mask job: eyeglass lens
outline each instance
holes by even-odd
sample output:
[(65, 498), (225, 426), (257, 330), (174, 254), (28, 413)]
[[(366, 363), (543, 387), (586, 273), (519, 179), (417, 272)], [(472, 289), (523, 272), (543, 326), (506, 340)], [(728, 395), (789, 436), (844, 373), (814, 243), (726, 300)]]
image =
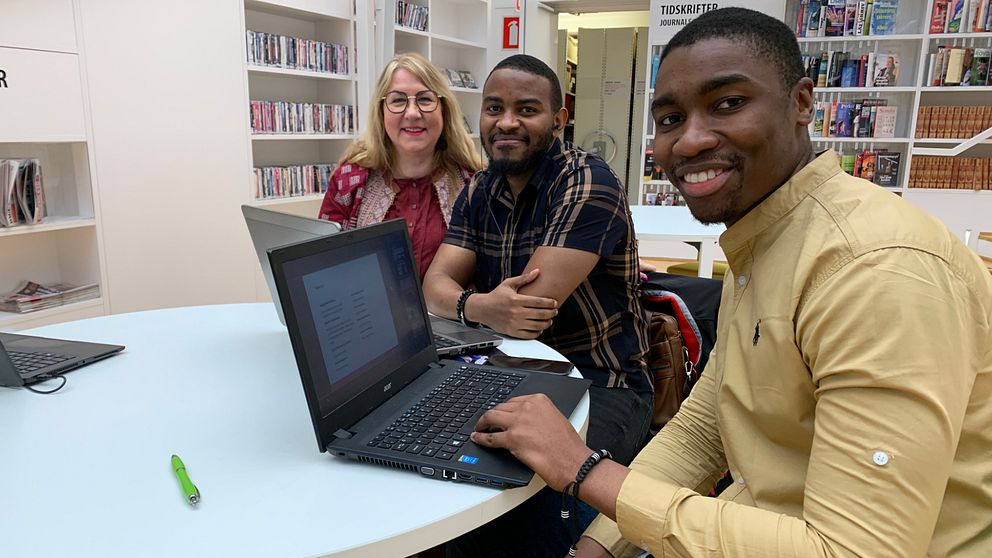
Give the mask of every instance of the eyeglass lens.
[(387, 93), (384, 98), (386, 109), (393, 113), (402, 113), (408, 108), (409, 99), (414, 99), (418, 108), (422, 112), (432, 112), (437, 108), (438, 102), (438, 96), (432, 91), (428, 90), (424, 90), (413, 96), (408, 96), (402, 92), (394, 91)]

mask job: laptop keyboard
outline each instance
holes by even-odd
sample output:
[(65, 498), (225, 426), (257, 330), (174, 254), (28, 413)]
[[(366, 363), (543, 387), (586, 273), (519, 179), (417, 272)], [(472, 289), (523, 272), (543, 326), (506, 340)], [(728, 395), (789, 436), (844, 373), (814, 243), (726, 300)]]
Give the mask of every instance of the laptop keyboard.
[(437, 333), (433, 334), (434, 342), (436, 349), (440, 349), (453, 347), (461, 344), (460, 342), (448, 337), (443, 336)]
[(451, 459), (469, 439), (468, 434), (474, 430), (474, 422), (468, 423), (478, 412), (490, 409), (506, 399), (510, 392), (524, 379), (523, 375), (505, 371), (463, 366), (369, 442), (369, 446), (421, 455), (447, 461)]
[(8, 354), (15, 368), (19, 373), (24, 374), (30, 373), (36, 370), (61, 363), (72, 358), (70, 356), (53, 353), (43, 352), (29, 352), (9, 351)]

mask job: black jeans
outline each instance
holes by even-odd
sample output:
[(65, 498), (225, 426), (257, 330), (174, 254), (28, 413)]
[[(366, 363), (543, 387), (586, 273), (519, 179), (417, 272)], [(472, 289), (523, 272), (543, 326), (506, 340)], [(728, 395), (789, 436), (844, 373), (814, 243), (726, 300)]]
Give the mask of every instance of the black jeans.
[[(546, 487), (521, 505), (491, 522), (445, 544), (447, 558), (499, 558), (546, 557), (561, 558), (596, 516), (596, 510), (582, 502), (578, 504), (576, 527), (570, 518), (567, 523), (560, 518), (562, 494)], [(647, 441), (653, 404), (652, 393), (635, 393), (626, 389), (611, 389), (592, 386), (590, 390), (590, 416), (587, 434), (587, 445), (594, 450), (609, 449), (615, 461), (627, 465)]]

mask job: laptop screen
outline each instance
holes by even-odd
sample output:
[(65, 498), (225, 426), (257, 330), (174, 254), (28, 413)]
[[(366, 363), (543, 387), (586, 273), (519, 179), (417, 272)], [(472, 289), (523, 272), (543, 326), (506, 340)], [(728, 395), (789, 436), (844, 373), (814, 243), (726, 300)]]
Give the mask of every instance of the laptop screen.
[(342, 235), (325, 239), (320, 249), (307, 251), (302, 256), (283, 262), (282, 268), (312, 383), (321, 416), (325, 416), (386, 377), (431, 346), (432, 341), (421, 298), (419, 279), (410, 251), (404, 225), (383, 227), (384, 234)]

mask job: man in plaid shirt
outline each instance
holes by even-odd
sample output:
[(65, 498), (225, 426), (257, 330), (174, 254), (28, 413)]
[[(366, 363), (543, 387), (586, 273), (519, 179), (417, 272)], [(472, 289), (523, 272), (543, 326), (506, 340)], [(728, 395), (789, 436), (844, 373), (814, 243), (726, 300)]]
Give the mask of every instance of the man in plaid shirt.
[[(470, 324), (482, 323), (505, 335), (542, 341), (568, 358), (593, 385), (590, 391), (590, 417), (587, 440), (591, 447), (608, 449), (619, 462), (628, 463), (646, 440), (652, 407), (652, 393), (646, 370), (647, 326), (640, 302), (637, 248), (624, 187), (605, 161), (557, 138), (567, 120), (557, 76), (546, 64), (529, 55), (514, 55), (498, 63), (486, 81), (480, 123), (482, 142), (490, 161), (488, 169), (477, 173), (455, 203), (448, 233), (424, 279), (424, 292), (431, 312)], [(559, 518), (561, 495), (548, 489), (514, 511), (448, 545), (450, 555), (563, 556), (574, 538)], [(590, 507), (579, 512), (581, 527), (595, 516)]]

